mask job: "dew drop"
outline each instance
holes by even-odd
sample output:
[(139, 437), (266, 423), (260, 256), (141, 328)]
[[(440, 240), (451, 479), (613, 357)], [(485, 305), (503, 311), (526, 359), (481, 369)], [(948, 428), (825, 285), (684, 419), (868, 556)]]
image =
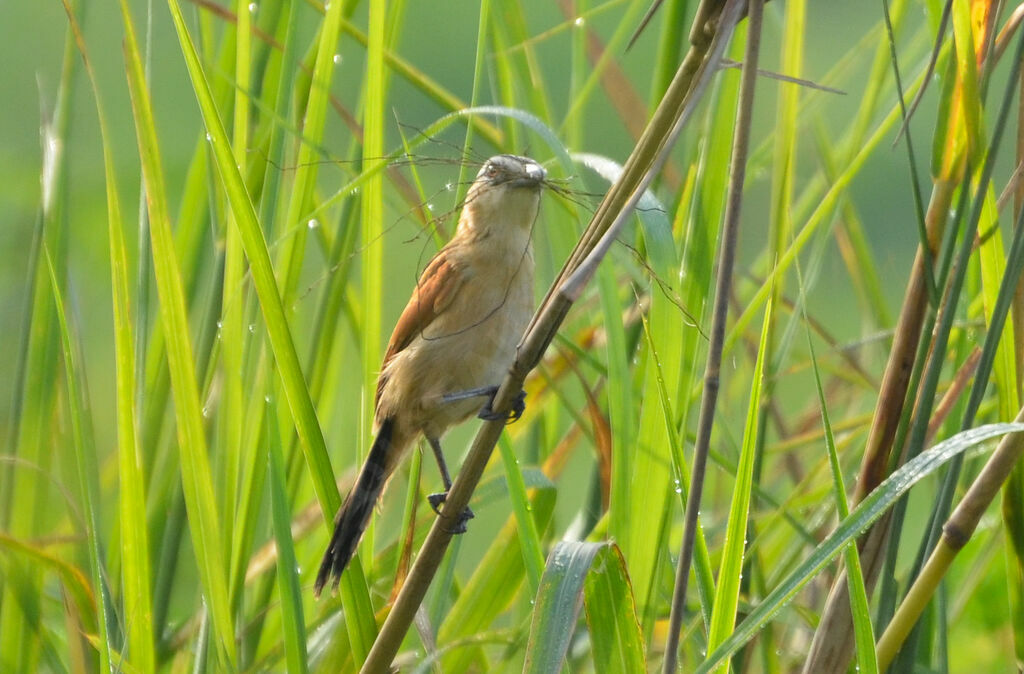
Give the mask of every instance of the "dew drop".
[(307, 225), (309, 229), (316, 229), (319, 225), (317, 219), (313, 218), (308, 221)]
[(210, 133), (208, 131), (206, 134), (206, 140), (210, 142), (212, 142), (212, 137)]
[(254, 334), (255, 332), (255, 325), (253, 324), (249, 324), (248, 329), (251, 334)]
[(334, 54), (333, 58), (333, 62), (336, 64), (340, 64), (342, 60), (342, 56), (339, 54)]
[(201, 411), (202, 415), (205, 419), (209, 417), (209, 409), (207, 406), (203, 406)]
[(248, 9), (250, 13), (256, 13), (257, 9), (258, 9), (258, 5), (256, 2), (252, 2), (248, 4)]
[(578, 17), (574, 20), (574, 24), (576, 27), (580, 27), (584, 25), (584, 18), (582, 17)]

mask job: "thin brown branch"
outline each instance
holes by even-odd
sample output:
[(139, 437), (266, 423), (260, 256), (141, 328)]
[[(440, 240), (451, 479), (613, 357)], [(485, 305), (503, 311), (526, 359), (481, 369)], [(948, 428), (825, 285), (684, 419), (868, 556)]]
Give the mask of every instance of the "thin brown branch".
[(727, 202), (722, 225), (721, 243), (710, 334), (709, 353), (706, 364), (689, 491), (687, 497), (683, 536), (675, 580), (663, 669), (666, 674), (675, 673), (687, 590), (707, 460), (719, 386), (719, 377), (738, 238), (740, 215), (742, 205), (759, 55), (762, 9), (762, 0), (751, 0), (748, 7), (749, 25), (734, 137)]

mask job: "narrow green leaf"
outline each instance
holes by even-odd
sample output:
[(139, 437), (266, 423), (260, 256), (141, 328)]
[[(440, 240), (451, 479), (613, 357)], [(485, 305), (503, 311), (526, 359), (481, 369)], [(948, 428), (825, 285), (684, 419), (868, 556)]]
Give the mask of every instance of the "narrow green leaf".
[[(500, 530), (445, 618), (438, 631), (438, 646), (443, 646), (473, 636), (492, 624), (518, 592), (525, 573), (516, 520), (511, 516)], [(475, 662), (478, 669), (483, 659), (482, 650), (466, 646), (450, 650), (442, 659), (443, 670), (455, 672), (470, 671)], [(546, 528), (552, 515), (555, 501), (555, 489), (536, 489), (531, 496), (532, 512), (540, 532)]]
[[(295, 349), (263, 235), (241, 176), (234, 163), (231, 147), (177, 1), (169, 0), (169, 4), (185, 60), (210, 138), (219, 171), (240, 233), (282, 383), (302, 446), (316, 493), (326, 520), (330, 522), (341, 503), (323, 437)], [(376, 634), (376, 625), (361, 568), (357, 563), (351, 565), (342, 582), (342, 599), (346, 609), (346, 625), (357, 652), (367, 652)]]
[(607, 543), (561, 541), (549, 553), (543, 577), (534, 602), (532, 622), (523, 671), (530, 674), (537, 673), (558, 672), (561, 668), (582, 606), (584, 580), (596, 555)]
[(616, 674), (620, 672), (648, 672), (644, 649), (644, 640), (637, 618), (633, 593), (623, 556), (616, 545), (612, 543), (602, 547), (584, 582), (584, 603), (592, 647), (595, 670), (599, 674)]
[(753, 381), (736, 478), (732, 492), (733, 496), (726, 531), (708, 639), (708, 650), (715, 648), (731, 633), (735, 624), (743, 567), (754, 467), (757, 452), (762, 391), (768, 354), (768, 340), (772, 318), (773, 299), (768, 300), (753, 375)]
[(920, 480), (929, 475), (954, 457), (987, 440), (1009, 433), (1024, 432), (1024, 423), (1000, 423), (985, 425), (962, 432), (920, 454), (893, 473), (863, 500), (813, 552), (809, 557), (783, 579), (748, 615), (722, 643), (703, 662), (694, 674), (704, 674), (711, 671), (751, 639), (809, 582), (819, 573), (850, 543), (875, 521), (905, 493)]
[(276, 416), (271, 410), (264, 415), (268, 423), (266, 436), (268, 447), (268, 468), (274, 536), (278, 551), (277, 568), (277, 583), (281, 600), (281, 609), (283, 617), (283, 637), (288, 673), (307, 673), (306, 639), (301, 589), (299, 581), (298, 568), (291, 536), (291, 515), (286, 489), (284, 460), (280, 445), (280, 435), (276, 426)]
[(80, 28), (73, 13), (65, 1), (68, 18), (77, 39), (95, 101), (100, 126), (105, 176), (114, 333), (118, 453), (120, 549), (124, 622), (131, 626), (127, 631), (128, 648), (122, 654), (128, 656), (128, 663), (142, 671), (154, 671), (155, 659), (148, 532), (146, 518), (145, 481), (134, 403), (136, 366), (130, 302), (130, 275), (115, 167), (107, 120)]
[[(879, 669), (876, 655), (870, 608), (857, 545), (851, 542), (843, 552), (846, 567), (855, 637), (856, 655), (858, 670), (867, 674), (877, 674)], [(801, 277), (800, 309), (803, 313), (808, 346), (822, 420), (826, 445), (833, 481), (836, 506), (840, 520), (845, 520), (849, 515), (848, 499), (842, 474), (842, 470), (827, 407), (826, 398), (819, 371), (807, 318), (803, 282)]]
[(113, 672), (111, 640), (117, 624), (105, 579), (105, 567), (98, 513), (100, 504), (98, 460), (96, 456), (91, 417), (88, 406), (88, 393), (85, 389), (79, 344), (71, 334), (65, 310), (64, 293), (49, 253), (44, 249), (54, 300), (62, 347), (74, 448), (74, 458), (80, 483), (86, 537), (93, 585), (99, 597), (97, 602), (99, 638), (100, 670)]
[(211, 475), (180, 271), (171, 233), (164, 179), (150, 96), (143, 71), (129, 8), (126, 1), (121, 4), (126, 36), (125, 47), (129, 87), (144, 178), (146, 183), (153, 258), (167, 358), (174, 397), (182, 483), (199, 574), (213, 626), (214, 637), (227, 666), (236, 661), (235, 638), (225, 575), (224, 550)]
[(531, 593), (536, 593), (541, 581), (544, 565), (544, 558), (539, 534), (534, 520), (529, 513), (531, 507), (524, 478), (509, 438), (504, 433), (499, 440), (499, 448), (508, 490), (508, 494), (519, 531), (519, 542), (523, 552), (523, 559)]

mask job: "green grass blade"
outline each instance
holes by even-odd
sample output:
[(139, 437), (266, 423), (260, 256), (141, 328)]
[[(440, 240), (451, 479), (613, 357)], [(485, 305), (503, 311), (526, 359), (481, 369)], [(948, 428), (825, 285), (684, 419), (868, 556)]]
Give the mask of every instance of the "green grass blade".
[(956, 456), (984, 441), (1009, 433), (1024, 432), (1024, 424), (1012, 423), (1000, 423), (980, 426), (960, 433), (923, 452), (894, 472), (862, 501), (813, 552), (780, 582), (748, 615), (696, 670), (696, 674), (704, 674), (711, 671), (756, 635), (786, 603), (832, 561), (850, 543), (914, 485)]
[(534, 602), (533, 616), (523, 673), (535, 674), (559, 671), (565, 658), (583, 601), (583, 591), (584, 581), (599, 550), (609, 544), (604, 543), (576, 542), (565, 541), (557, 543), (549, 554), (543, 577)]
[(759, 426), (762, 393), (768, 350), (768, 340), (772, 318), (773, 301), (769, 299), (766, 309), (753, 376), (753, 381), (741, 450), (725, 537), (708, 639), (708, 650), (719, 646), (733, 630), (735, 624), (744, 559), (754, 467), (757, 458), (758, 436), (763, 430)]
[[(496, 537), (446, 616), (438, 631), (438, 645), (443, 646), (474, 635), (489, 626), (504, 611), (519, 589), (524, 577), (523, 557), (515, 518), (509, 518)], [(483, 662), (482, 652), (478, 648), (463, 647), (450, 650), (442, 660), (443, 671), (470, 671), (474, 664)], [(554, 488), (535, 490), (532, 497), (532, 512), (540, 532), (546, 529), (552, 515), (555, 501)]]
[[(361, 345), (362, 349), (362, 394), (357, 438), (361, 456), (370, 448), (376, 389), (382, 355), (382, 318), (384, 263), (384, 248), (380, 240), (384, 228), (383, 191), (383, 173), (373, 172), (366, 182), (360, 202), (361, 213), (362, 273), (361, 297), (362, 305)], [(386, 4), (385, 0), (372, 0), (369, 4), (369, 19), (367, 53), (367, 71), (364, 98), (362, 165), (365, 170), (382, 161), (384, 138), (384, 109), (387, 87), (383, 55), (385, 44)], [(374, 530), (371, 526), (365, 537), (365, 545), (361, 546), (365, 560), (373, 550)], [(370, 643), (365, 644), (365, 650), (361, 649), (351, 633), (350, 638), (356, 646), (357, 661), (361, 664), (369, 651)]]
[[(848, 580), (855, 636), (856, 656), (858, 671), (868, 674), (876, 674), (879, 670), (875, 650), (870, 608), (859, 555), (856, 543), (850, 543), (843, 552)], [(806, 320), (806, 307), (801, 284), (801, 297), (800, 308), (804, 315), (808, 347), (821, 414), (825, 440), (833, 481), (836, 506), (840, 520), (845, 520), (849, 515), (848, 499), (842, 474), (842, 469), (829, 415), (825, 392), (821, 379), (809, 326)]]
[(147, 192), (153, 260), (172, 388), (174, 393), (182, 485), (189, 516), (189, 526), (200, 577), (218, 648), (227, 665), (236, 661), (234, 628), (227, 593), (224, 541), (221, 534), (203, 424), (180, 270), (172, 238), (163, 173), (151, 102), (143, 71), (128, 5), (122, 1), (126, 37), (125, 50), (132, 105)]
[(298, 568), (291, 536), (291, 514), (286, 490), (284, 460), (280, 445), (280, 435), (276, 426), (276, 417), (271, 409), (265, 415), (268, 422), (267, 436), (272, 518), (275, 539), (278, 553), (277, 565), (277, 582), (280, 596), (283, 621), (283, 638), (286, 655), (287, 671), (302, 674), (308, 671), (306, 653), (306, 637), (303, 614), (302, 592), (299, 581)]
[(72, 12), (68, 11), (68, 18), (74, 31), (93, 92), (100, 127), (104, 161), (114, 329), (119, 495), (118, 501), (123, 611), (128, 645), (122, 652), (132, 665), (142, 671), (155, 671), (155, 658), (148, 532), (146, 518), (145, 482), (135, 409), (136, 369), (130, 300), (130, 272), (114, 162), (107, 119), (79, 26)]
[(113, 672), (111, 640), (117, 632), (117, 623), (105, 578), (105, 566), (99, 521), (100, 490), (98, 464), (81, 359), (80, 346), (71, 333), (65, 310), (64, 293), (48, 252), (44, 250), (51, 283), (61, 340), (74, 448), (74, 459), (80, 483), (86, 538), (93, 585), (98, 596), (96, 623), (99, 631), (98, 642), (101, 670)]
[(520, 465), (507, 435), (503, 435), (499, 442), (499, 449), (508, 488), (508, 495), (518, 527), (519, 542), (523, 553), (523, 559), (531, 593), (536, 593), (540, 584), (544, 567), (544, 558), (539, 534), (534, 520), (530, 515), (531, 508), (527, 491)]
[[(223, 407), (218, 419), (220, 433), (219, 442), (223, 468), (222, 483), (222, 512), (229, 514), (225, 519), (224, 534), (226, 540), (237, 540), (234, 533), (238, 503), (239, 478), (242, 468), (244, 411), (243, 372), (243, 353), (247, 335), (244, 323), (245, 296), (243, 284), (244, 266), (244, 253), (239, 232), (233, 221), (233, 213), (229, 212), (224, 231), (224, 259), (219, 346), (222, 360), (223, 394)], [(233, 109), (232, 146), (235, 164), (242, 175), (246, 174), (248, 165), (250, 92), (251, 82), (250, 51), (251, 13), (245, 0), (237, 0), (234, 69), (235, 88)], [(229, 585), (229, 596), (233, 606), (237, 606), (239, 599), (233, 585)], [(237, 559), (236, 551), (232, 544), (230, 558)]]
[(644, 639), (638, 622), (632, 589), (623, 556), (615, 544), (607, 544), (598, 551), (595, 561), (584, 581), (584, 603), (593, 651), (595, 671), (599, 674), (615, 674), (619, 672), (648, 672), (644, 651)]
[[(328, 523), (341, 505), (325, 443), (294, 346), (263, 234), (241, 176), (234, 163), (231, 147), (177, 1), (168, 0), (178, 34), (179, 41), (211, 141), (219, 171), (240, 233), (283, 387), (322, 511)], [(359, 564), (352, 564), (342, 581), (342, 599), (346, 609), (346, 627), (355, 653), (365, 655), (376, 634), (376, 626), (365, 582)]]

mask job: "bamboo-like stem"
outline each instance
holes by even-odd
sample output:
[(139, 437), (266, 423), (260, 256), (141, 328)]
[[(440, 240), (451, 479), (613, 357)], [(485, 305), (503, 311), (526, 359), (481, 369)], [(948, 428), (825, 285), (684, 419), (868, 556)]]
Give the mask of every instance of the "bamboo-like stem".
[(676, 572), (663, 670), (667, 674), (673, 673), (677, 667), (678, 649), (687, 589), (712, 428), (719, 387), (719, 377), (738, 236), (759, 54), (762, 0), (751, 0), (748, 10), (749, 24), (731, 161), (728, 197), (723, 220), (713, 314), (709, 336), (709, 353), (707, 358), (688, 497), (686, 503), (683, 537)]
[[(1000, 489), (1011, 474), (1014, 466), (1024, 452), (1024, 433), (1013, 433), (1005, 436), (943, 527), (943, 533), (937, 545), (877, 644), (876, 653), (880, 669), (885, 669), (892, 661), (933, 595), (956, 555), (970, 539), (984, 513), (998, 494)], [(1024, 422), (1024, 408), (1015, 417), (1015, 422)]]
[[(509, 410), (528, 373), (537, 365), (574, 302), (665, 160), (684, 123), (707, 85), (744, 4), (743, 0), (704, 0), (697, 12), (702, 40), (695, 41), (637, 145), (632, 152), (618, 181), (611, 187), (533, 319), (519, 347), (516, 359), (495, 396), (492, 406), (497, 411)], [(459, 515), (468, 503), (505, 425), (499, 420), (483, 423), (450, 490), (440, 514), (431, 529), (360, 671), (364, 674), (387, 672), (442, 560), (452, 536), (451, 530)]]

